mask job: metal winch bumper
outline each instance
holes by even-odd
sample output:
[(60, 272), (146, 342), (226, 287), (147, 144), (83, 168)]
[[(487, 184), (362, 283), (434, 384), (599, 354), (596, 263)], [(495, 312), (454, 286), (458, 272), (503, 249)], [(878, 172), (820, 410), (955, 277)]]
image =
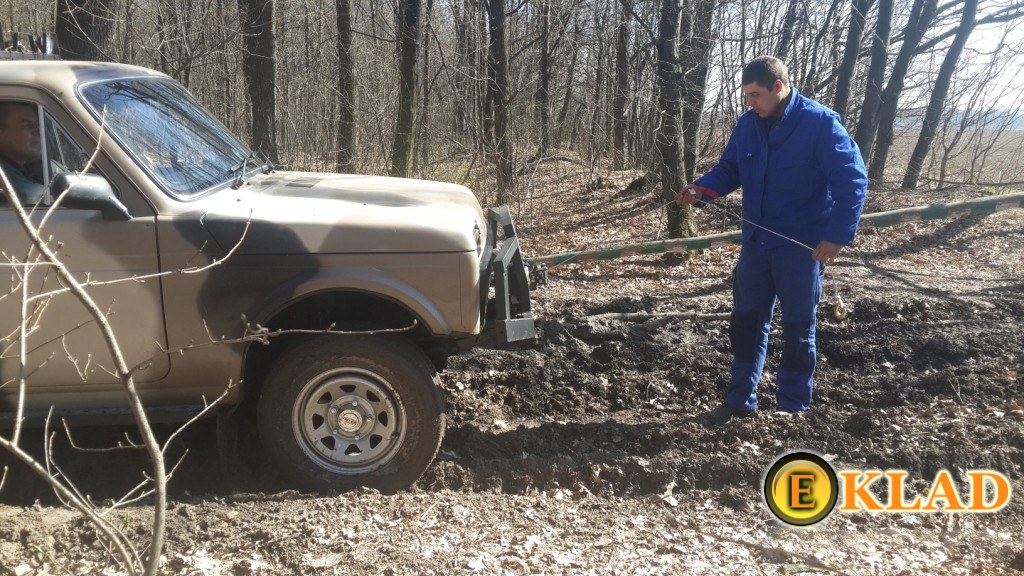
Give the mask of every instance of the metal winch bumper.
[[(507, 206), (487, 208), (486, 215), (488, 222), (486, 239), (480, 262), (480, 297), (483, 326), (481, 333), (476, 340), (476, 345), (497, 345), (535, 338), (536, 334), (530, 299), (530, 272), (524, 262), (514, 224)], [(493, 297), (490, 289), (493, 285), (494, 291)]]

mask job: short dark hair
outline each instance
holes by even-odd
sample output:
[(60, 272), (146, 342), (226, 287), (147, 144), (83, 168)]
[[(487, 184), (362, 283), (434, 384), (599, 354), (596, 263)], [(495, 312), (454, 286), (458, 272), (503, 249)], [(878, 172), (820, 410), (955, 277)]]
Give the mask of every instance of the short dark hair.
[(774, 84), (776, 80), (781, 80), (784, 86), (789, 86), (789, 79), (788, 70), (785, 64), (779, 59), (772, 56), (760, 56), (749, 62), (744, 68), (742, 72), (741, 83), (745, 85), (755, 82), (766, 88), (771, 88)]

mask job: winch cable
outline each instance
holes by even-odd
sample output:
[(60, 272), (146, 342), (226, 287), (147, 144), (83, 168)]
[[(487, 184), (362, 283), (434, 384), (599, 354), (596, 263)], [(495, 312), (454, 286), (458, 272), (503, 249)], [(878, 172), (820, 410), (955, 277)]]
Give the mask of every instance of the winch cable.
[[(744, 218), (716, 202), (704, 201), (701, 208), (711, 206), (725, 215), (735, 218), (813, 252), (814, 248), (797, 240), (788, 237), (778, 232)], [(833, 308), (833, 316), (838, 320), (844, 320), (848, 315), (848, 309), (841, 297), (839, 284), (835, 271), (831, 275), (834, 299)], [(640, 217), (645, 217), (657, 211), (664, 215), (664, 209), (675, 203), (674, 199), (641, 212)], [(659, 219), (658, 228), (654, 235), (654, 239), (660, 239), (663, 231), (664, 216)], [(559, 262), (559, 265), (571, 263), (574, 259), (571, 257)], [(604, 241), (600, 243), (605, 245), (621, 241), (618, 239)], [(592, 250), (601, 248), (603, 246), (597, 245), (590, 248)]]
[[(765, 231), (794, 244), (809, 250), (813, 253), (815, 249), (808, 245), (795, 239), (786, 236), (776, 231), (749, 220), (712, 201), (705, 201), (702, 206), (706, 208), (710, 206), (727, 215), (738, 219), (757, 228)], [(848, 315), (849, 311), (845, 305), (840, 294), (838, 278), (836, 272), (831, 272), (830, 275), (832, 280), (834, 297), (833, 316), (838, 320), (844, 320)], [(834, 265), (834, 261), (829, 263)]]

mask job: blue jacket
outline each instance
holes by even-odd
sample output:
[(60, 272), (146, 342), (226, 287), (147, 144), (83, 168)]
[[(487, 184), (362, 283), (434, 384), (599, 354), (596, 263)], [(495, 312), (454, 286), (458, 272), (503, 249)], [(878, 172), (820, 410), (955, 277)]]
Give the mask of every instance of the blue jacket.
[[(705, 201), (727, 194), (743, 186), (743, 218), (814, 248), (823, 239), (843, 246), (852, 244), (866, 196), (867, 176), (860, 152), (834, 111), (800, 94), (796, 88), (792, 88), (792, 96), (782, 117), (769, 129), (752, 109), (741, 116), (717, 165), (694, 182), (715, 192), (704, 196)], [(744, 222), (743, 227), (743, 242), (754, 241), (768, 248), (786, 244), (787, 240)]]

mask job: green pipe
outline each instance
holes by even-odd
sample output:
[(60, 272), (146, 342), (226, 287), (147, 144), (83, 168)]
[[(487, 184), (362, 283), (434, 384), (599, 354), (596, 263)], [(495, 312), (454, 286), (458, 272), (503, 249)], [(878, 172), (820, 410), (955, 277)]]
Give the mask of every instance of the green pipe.
[[(727, 243), (738, 244), (742, 242), (740, 230), (717, 234), (697, 237), (651, 241), (582, 251), (553, 254), (525, 259), (530, 264), (543, 264), (552, 267), (568, 263), (579, 263), (602, 260), (611, 260), (636, 255), (705, 249), (713, 245)], [(917, 220), (937, 220), (949, 218), (962, 214), (985, 215), (1012, 208), (1024, 207), (1024, 192), (1019, 192), (945, 204), (939, 204), (906, 208), (863, 215), (860, 221), (861, 225), (866, 224), (879, 228)]]

